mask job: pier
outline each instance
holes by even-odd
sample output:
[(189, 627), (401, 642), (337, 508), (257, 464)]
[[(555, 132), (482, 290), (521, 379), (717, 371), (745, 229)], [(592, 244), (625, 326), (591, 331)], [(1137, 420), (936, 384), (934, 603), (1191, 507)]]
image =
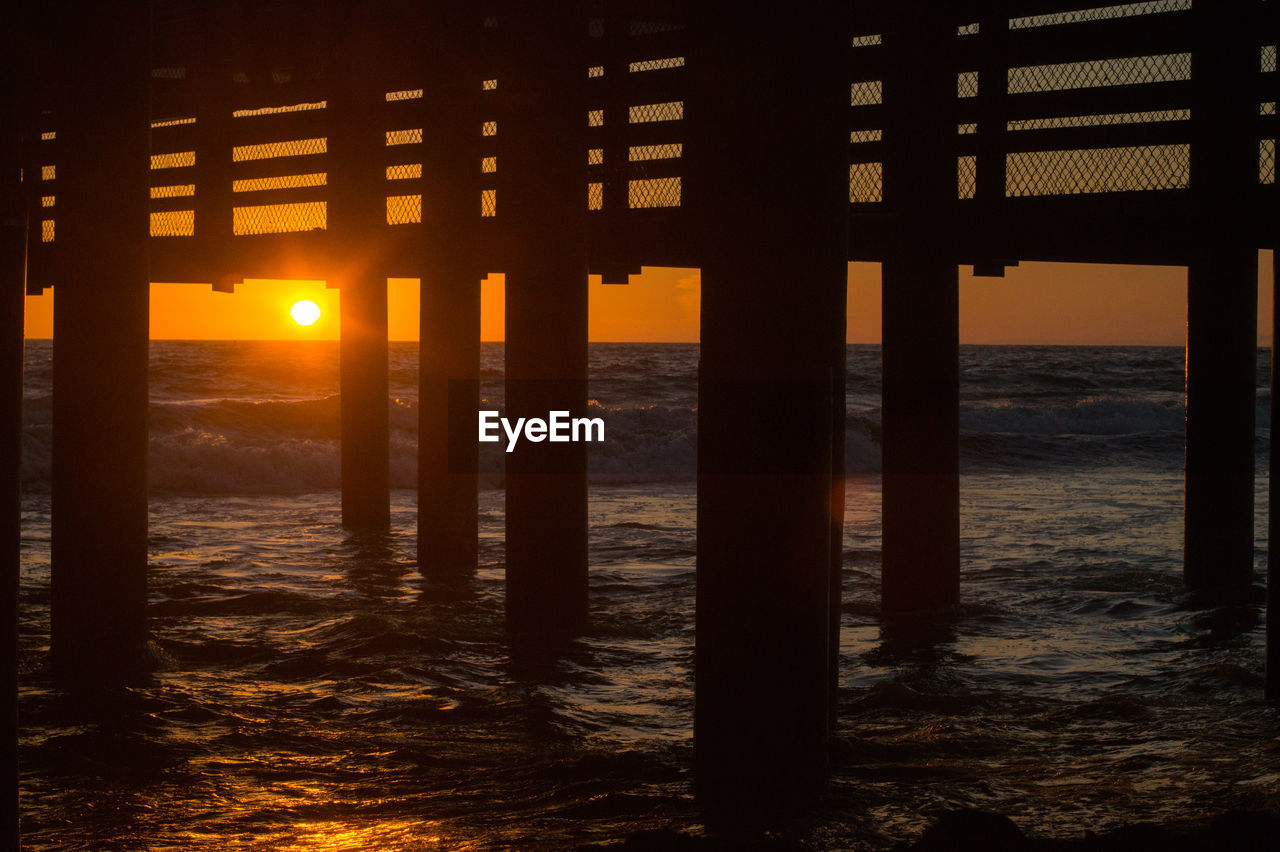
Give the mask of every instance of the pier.
[[(512, 418), (587, 407), (587, 275), (622, 284), (643, 265), (702, 269), (698, 435), (695, 785), (709, 824), (771, 823), (803, 809), (824, 788), (836, 692), (844, 515), (845, 293), (849, 261), (881, 263), (883, 287), (883, 619), (887, 625), (945, 624), (961, 599), (958, 267), (993, 276), (1029, 261), (1183, 266), (1188, 270), (1184, 583), (1200, 595), (1237, 598), (1253, 587), (1257, 251), (1279, 247), (1275, 154), (1280, 2), (1256, 0), (1111, 4), (1032, 0), (947, 3), (817, 2), (790, 16), (667, 0), (577, 0), (534, 10), (527, 3), (307, 2), (125, 2), (76, 11), (29, 8), (0, 44), (0, 292), (0, 545), (4, 550), (4, 751), (5, 841), (17, 837), (16, 706), (23, 296), (54, 288), (51, 657), (67, 684), (122, 682), (147, 670), (147, 302), (150, 282), (199, 282), (230, 293), (246, 278), (319, 278), (341, 291), (342, 524), (362, 534), (389, 528), (387, 279), (417, 278), (421, 288), (418, 569), (434, 578), (465, 577), (476, 567), (480, 280), (506, 274), (506, 403)], [(519, 442), (506, 462), (506, 622), (514, 644), (555, 645), (588, 629), (586, 445)], [(1267, 695), (1280, 698), (1280, 557), (1269, 551)]]

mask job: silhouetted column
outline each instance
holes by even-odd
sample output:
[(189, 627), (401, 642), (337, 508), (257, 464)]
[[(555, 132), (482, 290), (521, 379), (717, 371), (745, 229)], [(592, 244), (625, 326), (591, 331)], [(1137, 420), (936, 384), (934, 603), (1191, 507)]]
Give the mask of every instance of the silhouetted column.
[[(1277, 464), (1275, 441), (1270, 444), (1269, 463), (1268, 524), (1268, 553), (1266, 587), (1266, 608), (1265, 693), (1268, 700), (1280, 702), (1280, 546), (1280, 468)], [(1272, 319), (1270, 423), (1275, 425), (1280, 409), (1278, 379), (1280, 336), (1276, 333), (1280, 326), (1280, 240), (1277, 229), (1280, 222), (1276, 202), (1273, 198), (1269, 207), (1263, 207), (1263, 221), (1270, 223), (1269, 230), (1263, 229), (1264, 244), (1269, 241), (1273, 248), (1272, 265)], [(1280, 38), (1280, 13), (1272, 8), (1269, 30)], [(1273, 81), (1272, 94), (1280, 100), (1280, 81)]]
[(955, 138), (956, 76), (948, 57), (954, 50), (955, 24), (924, 3), (895, 9), (893, 29), (883, 35), (888, 64), (883, 85), (885, 109), (884, 205), (895, 221), (882, 266), (882, 336), (883, 382), (882, 424), (883, 486), (882, 611), (886, 617), (943, 611), (956, 605), (959, 596), (958, 279), (950, 229), (958, 189), (955, 147), (944, 143)]
[(1195, 5), (1197, 41), (1192, 52), (1193, 99), (1192, 112), (1191, 190), (1198, 224), (1188, 276), (1184, 578), (1189, 587), (1222, 589), (1247, 587), (1253, 574), (1253, 518), (1256, 343), (1257, 253), (1244, 225), (1244, 199), (1257, 183), (1258, 153), (1254, 124), (1258, 100), (1249, 87), (1258, 63), (1256, 43), (1251, 46), (1247, 20), (1233, 3)]
[(328, 107), (332, 122), (328, 143), (330, 197), (327, 214), (339, 267), (333, 276), (341, 290), (340, 337), (342, 519), (345, 527), (356, 529), (384, 529), (390, 526), (389, 491), (388, 347), (387, 284), (382, 258), (386, 233), (384, 132), (381, 113), (385, 98), (376, 71), (378, 54), (359, 6), (340, 7), (342, 29), (347, 35)]
[[(1280, 623), (1280, 569), (1280, 473), (1275, 444), (1271, 443), (1269, 458), (1268, 527), (1268, 554), (1266, 588), (1266, 618), (1265, 683), (1266, 697), (1273, 701), (1280, 700)], [(1280, 403), (1277, 399), (1280, 387), (1277, 377), (1280, 361), (1277, 357), (1280, 340), (1277, 331), (1280, 327), (1280, 260), (1280, 246), (1273, 251), (1273, 299), (1272, 322), (1270, 422), (1274, 425), (1280, 412)]]
[(826, 781), (830, 716), (833, 560), (833, 336), (848, 277), (848, 25), (844, 3), (822, 3), (791, 16), (742, 5), (730, 16), (700, 5), (693, 8), (690, 66), (695, 82), (685, 118), (690, 122), (685, 200), (697, 224), (703, 261), (698, 421), (698, 494), (695, 739), (697, 796), (709, 822), (725, 831), (762, 828), (810, 803)]
[(838, 292), (836, 302), (830, 310), (828, 327), (825, 331), (831, 350), (831, 479), (830, 491), (829, 614), (829, 702), (832, 726), (838, 717), (838, 692), (840, 653), (840, 640), (843, 598), (843, 535), (846, 499), (846, 390), (847, 364), (847, 276), (846, 283)]
[[(500, 99), (498, 174), (505, 176), (497, 195), (497, 215), (507, 234), (505, 358), (507, 418), (546, 417), (551, 410), (585, 411), (587, 384), (587, 308), (585, 103), (587, 18), (584, 3), (567, 3), (545, 8), (512, 2), (499, 17), (503, 59), (496, 93)], [(521, 441), (506, 458), (506, 535), (507, 625), (514, 631), (543, 636), (569, 635), (584, 627), (587, 609), (587, 515), (586, 444)]]
[(418, 563), (423, 574), (447, 574), (475, 570), (478, 551), (477, 413), (480, 346), (480, 282), (475, 245), (479, 203), (479, 158), (477, 154), (481, 122), (476, 108), (482, 80), (475, 66), (480, 19), (469, 12), (465, 3), (455, 3), (435, 9), (429, 20), (437, 37), (424, 59), (424, 80), (432, 81), (430, 98), (423, 98), (423, 126), (430, 129), (431, 143), (424, 152), (423, 175), (424, 215), (422, 245), (418, 499)]
[(478, 495), (476, 423), (478, 406), (480, 303), (480, 280), (468, 264), (453, 263), (449, 258), (437, 257), (426, 264), (422, 280), (420, 360), (418, 559), (422, 573), (469, 571), (476, 567), (478, 548)]
[(21, 183), (23, 117), (19, 60), (23, 50), (20, 34), (24, 28), (11, 24), (0, 39), (0, 396), (0, 572), (0, 630), (3, 634), (3, 649), (0, 653), (0, 847), (19, 849), (17, 736), (18, 600), (20, 569), (20, 512), (25, 265), (26, 255), (26, 215)]
[(143, 668), (146, 637), (147, 490), (149, 155), (149, 3), (132, 2), (80, 9), (65, 19), (58, 126), (56, 245), (59, 257), (55, 298), (52, 430), (52, 653), (56, 674), (71, 680), (112, 681)]

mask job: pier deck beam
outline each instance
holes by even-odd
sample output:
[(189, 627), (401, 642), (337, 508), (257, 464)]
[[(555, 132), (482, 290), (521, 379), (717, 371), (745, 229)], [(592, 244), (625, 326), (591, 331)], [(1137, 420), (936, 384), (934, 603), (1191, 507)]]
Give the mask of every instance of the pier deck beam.
[(377, 265), (385, 235), (385, 166), (382, 159), (386, 141), (378, 112), (383, 102), (377, 83), (378, 53), (369, 27), (358, 6), (345, 9), (348, 40), (329, 107), (334, 117), (328, 143), (330, 156), (328, 226), (336, 239), (343, 267), (330, 282), (341, 288), (340, 367), (342, 524), (352, 530), (382, 530), (390, 527), (389, 483), (388, 342), (387, 285), (385, 271)]
[(83, 11), (68, 20), (65, 47), (77, 60), (64, 67), (95, 70), (63, 82), (64, 101), (59, 105), (56, 239), (60, 258), (55, 298), (52, 427), (52, 654), (55, 674), (69, 681), (114, 682), (145, 667), (146, 623), (149, 285), (148, 280), (149, 202), (149, 4), (133, 2)]
[(956, 204), (956, 152), (937, 141), (954, 136), (956, 80), (946, 55), (954, 50), (955, 30), (926, 6), (910, 6), (897, 12), (894, 31), (883, 34), (889, 61), (884, 83), (884, 104), (895, 105), (885, 120), (884, 203), (896, 222), (882, 265), (882, 336), (883, 382), (882, 425), (883, 483), (882, 614), (887, 618), (943, 612), (956, 606), (959, 598), (959, 462), (958, 273), (953, 251), (950, 215)]
[[(588, 313), (586, 233), (585, 82), (586, 29), (584, 8), (574, 2), (555, 9), (530, 9), (513, 2), (507, 8), (510, 38), (504, 42), (505, 68), (500, 72), (498, 94), (506, 112), (499, 129), (504, 146), (499, 167), (509, 178), (498, 196), (498, 216), (508, 220), (505, 365), (507, 417), (547, 417), (550, 410), (566, 410), (579, 417), (586, 410)], [(587, 509), (586, 444), (521, 441), (506, 458), (506, 623), (513, 632), (550, 638), (580, 632), (587, 617)]]
[(811, 803), (826, 781), (831, 702), (833, 500), (833, 345), (847, 281), (848, 221), (847, 108), (849, 92), (842, 69), (847, 51), (847, 12), (843, 4), (821, 3), (801, 16), (779, 16), (740, 7), (730, 16), (695, 7), (693, 73), (685, 203), (696, 218), (703, 255), (698, 427), (695, 773), (697, 798), (709, 823), (727, 831), (762, 829)]
[(1246, 233), (1243, 199), (1256, 190), (1258, 148), (1252, 129), (1258, 106), (1248, 84), (1256, 70), (1257, 50), (1250, 46), (1248, 21), (1230, 3), (1195, 5), (1198, 39), (1192, 53), (1193, 106), (1192, 110), (1191, 189), (1199, 222), (1199, 245), (1194, 247), (1187, 280), (1186, 420), (1184, 578), (1189, 587), (1206, 590), (1238, 590), (1248, 587), (1253, 577), (1253, 522), (1256, 341), (1257, 251)]

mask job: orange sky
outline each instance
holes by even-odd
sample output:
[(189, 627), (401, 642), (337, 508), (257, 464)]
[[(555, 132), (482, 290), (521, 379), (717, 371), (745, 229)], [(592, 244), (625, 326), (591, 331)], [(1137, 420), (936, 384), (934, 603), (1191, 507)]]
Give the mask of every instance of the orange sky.
[[(961, 341), (965, 343), (1134, 344), (1182, 345), (1185, 335), (1185, 269), (1177, 267), (1139, 267), (1063, 264), (1027, 264), (1009, 270), (1005, 279), (973, 278), (969, 267), (960, 267)], [(235, 294), (214, 293), (206, 284), (153, 284), (151, 295), (151, 336), (156, 339), (337, 339), (339, 294), (317, 281), (248, 281), (238, 286)], [(590, 282), (590, 338), (599, 341), (697, 341), (700, 279), (695, 269), (647, 268), (627, 286), (604, 286), (594, 275)], [(880, 342), (878, 264), (850, 264), (848, 338), (849, 342)], [(418, 296), (416, 279), (392, 279), (389, 283), (390, 339), (415, 340), (418, 332)], [(482, 284), (482, 340), (499, 340), (503, 337), (503, 280), (498, 274)], [(1260, 253), (1259, 341), (1268, 346), (1271, 341), (1272, 253)], [(36, 338), (52, 336), (52, 292), (27, 299), (26, 336)], [(300, 327), (289, 318), (289, 307), (300, 298), (318, 302), (323, 317), (312, 327)]]

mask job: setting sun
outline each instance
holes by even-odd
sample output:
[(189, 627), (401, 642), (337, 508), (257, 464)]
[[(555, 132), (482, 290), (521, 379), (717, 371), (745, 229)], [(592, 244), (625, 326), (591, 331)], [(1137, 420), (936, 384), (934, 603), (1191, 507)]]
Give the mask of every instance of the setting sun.
[(303, 300), (294, 303), (290, 310), (290, 314), (294, 320), (300, 325), (307, 326), (313, 325), (321, 316), (321, 310), (315, 301)]

